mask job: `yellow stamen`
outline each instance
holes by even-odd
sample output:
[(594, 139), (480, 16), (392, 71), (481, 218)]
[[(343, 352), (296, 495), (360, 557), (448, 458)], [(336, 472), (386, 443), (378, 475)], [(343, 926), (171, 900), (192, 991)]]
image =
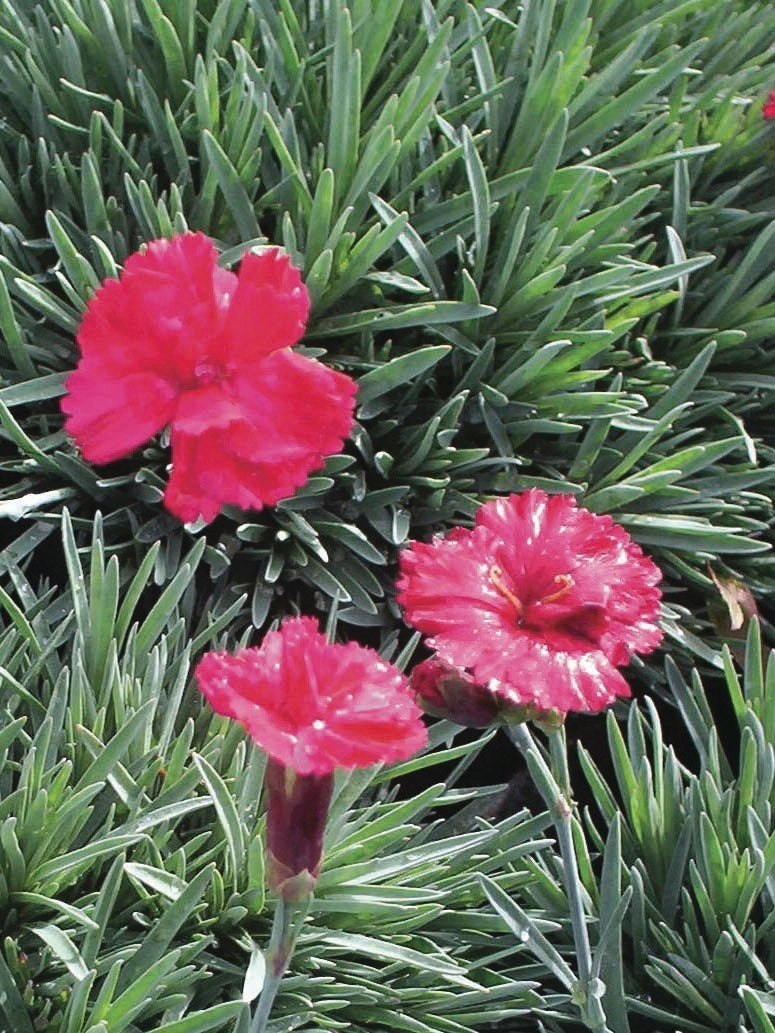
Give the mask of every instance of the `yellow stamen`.
[(517, 618), (521, 618), (524, 613), (524, 607), (520, 600), (511, 590), (504, 581), (502, 569), (494, 564), (490, 569), (489, 573), (490, 579), (496, 590), (514, 606), (516, 612)]
[(564, 597), (574, 586), (574, 580), (570, 574), (562, 574), (554, 576), (554, 582), (558, 587), (557, 591), (544, 597), (540, 602), (549, 603), (555, 602)]

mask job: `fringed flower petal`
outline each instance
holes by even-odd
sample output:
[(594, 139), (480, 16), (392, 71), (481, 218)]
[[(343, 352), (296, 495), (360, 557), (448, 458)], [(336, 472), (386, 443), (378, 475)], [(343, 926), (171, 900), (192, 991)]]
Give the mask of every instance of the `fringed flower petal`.
[(217, 712), (242, 722), (255, 742), (278, 762), (303, 775), (325, 775), (337, 767), (350, 768), (406, 758), (417, 752), (427, 740), (419, 709), (413, 700), (405, 676), (372, 650), (354, 643), (330, 645), (311, 617), (286, 619), (280, 630), (267, 634), (261, 647), (240, 650), (235, 656), (217, 652), (207, 654), (197, 667), (196, 676), (200, 689)]
[(631, 691), (616, 667), (627, 664), (634, 653), (650, 653), (659, 643), (660, 572), (629, 535), (608, 516), (599, 516), (577, 506), (571, 495), (552, 495), (533, 489), (483, 504), (472, 530), (459, 529), (428, 544), (414, 543), (400, 555), (399, 599), (408, 622), (429, 636), (428, 643), (442, 661), (470, 673), (474, 681), (517, 705), (546, 710), (596, 712)]
[(91, 300), (77, 337), (82, 356), (77, 370), (67, 380), (62, 407), (67, 417), (66, 426), (88, 460), (102, 464), (128, 454), (170, 423), (172, 430), (172, 476), (164, 499), (168, 508), (184, 521), (212, 520), (225, 504), (256, 510), (289, 497), (329, 455), (340, 449), (352, 426), (356, 385), (350, 378), (289, 350), (304, 333), (310, 302), (298, 270), (278, 247), (246, 253), (237, 276), (218, 267), (216, 247), (202, 233), (187, 233), (168, 240), (155, 241), (128, 259), (120, 279), (106, 281)]

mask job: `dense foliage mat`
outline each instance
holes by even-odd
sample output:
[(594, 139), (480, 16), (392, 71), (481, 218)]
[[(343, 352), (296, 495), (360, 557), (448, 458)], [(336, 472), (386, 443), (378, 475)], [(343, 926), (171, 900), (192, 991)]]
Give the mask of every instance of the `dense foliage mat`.
[[(15, 1033), (244, 1030), (243, 970), (268, 937), (262, 852), (262, 759), (237, 731), (202, 709), (190, 682), (191, 662), (209, 645), (249, 641), (287, 612), (313, 613), (407, 665), (413, 650), (392, 595), (398, 548), (469, 519), (483, 498), (532, 486), (574, 492), (588, 509), (613, 515), (664, 569), (666, 652), (630, 674), (674, 706), (659, 713), (649, 700), (609, 716), (604, 756), (581, 754), (594, 804), (575, 826), (593, 945), (613, 1033), (644, 1030), (773, 1033), (773, 669), (765, 647), (772, 617), (775, 443), (775, 136), (760, 107), (774, 80), (775, 9), (763, 0), (531, 0), (395, 0), (179, 0), (2, 0), (0, 15), (0, 503), (4, 549), (0, 566), (0, 1028)], [(324, 873), (276, 1012), (278, 1028), (436, 1031), (577, 1029), (568, 913), (547, 816), (504, 806), (497, 788), (460, 788), (493, 744), (440, 722), (421, 758), (338, 782)], [(301, 350), (358, 379), (357, 425), (346, 445), (290, 499), (258, 513), (228, 509), (208, 526), (183, 525), (160, 506), (170, 450), (166, 435), (109, 467), (89, 466), (63, 432), (59, 400), (78, 356), (75, 335), (89, 296), (144, 242), (191, 228), (213, 237), (229, 269), (256, 243), (282, 244), (301, 269), (314, 306)], [(744, 589), (756, 597), (764, 622), (750, 632), (743, 675), (719, 643)], [(707, 614), (727, 585), (726, 627)], [(676, 757), (676, 724), (694, 744)]]
[(771, 425), (772, 378), (766, 374), (774, 277), (767, 128), (755, 98), (764, 91), (773, 13), (762, 3), (721, 10), (709, 4), (535, 3), (519, 15), (508, 5), (183, 3), (168, 14), (158, 3), (52, 2), (39, 6), (7, 3), (1, 13), (5, 123), (0, 138), (2, 401), (6, 516), (21, 518), (53, 513), (66, 501), (83, 527), (100, 507), (111, 546), (130, 551), (161, 540), (157, 578), (172, 577), (189, 533), (157, 507), (168, 453), (163, 441), (105, 469), (84, 465), (61, 434), (57, 398), (76, 357), (73, 335), (90, 292), (143, 241), (187, 228), (201, 229), (221, 242), (227, 266), (257, 239), (283, 243), (302, 269), (315, 306), (305, 347), (360, 379), (358, 423), (351, 444), (289, 501), (263, 514), (229, 512), (207, 529), (206, 561), (216, 596), (249, 591), (254, 625), (299, 601), (324, 608), (338, 596), (342, 621), (391, 628), (395, 616), (384, 596), (397, 545), (468, 515), (481, 494), (547, 484), (575, 491), (594, 511), (611, 512), (659, 558), (674, 583), (713, 593), (704, 560), (719, 557), (763, 588), (772, 584), (770, 560), (760, 556), (771, 519), (772, 455), (761, 438)]

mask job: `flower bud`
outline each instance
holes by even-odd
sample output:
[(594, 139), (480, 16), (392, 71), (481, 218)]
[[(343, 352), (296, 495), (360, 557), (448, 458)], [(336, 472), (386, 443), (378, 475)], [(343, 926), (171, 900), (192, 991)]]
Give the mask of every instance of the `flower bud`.
[(485, 686), (477, 683), (468, 673), (434, 657), (418, 664), (412, 671), (410, 685), (417, 701), (427, 713), (437, 717), (446, 718), (460, 725), (473, 728), (486, 728), (498, 722), (500, 715), (500, 702), (497, 696)]
[(461, 726), (473, 728), (486, 728), (496, 725), (512, 725), (533, 721), (546, 729), (561, 727), (566, 715), (555, 708), (543, 709), (532, 703), (520, 703), (512, 701), (495, 688), (478, 683), (470, 673), (446, 663), (436, 656), (417, 665), (411, 673), (410, 686), (417, 701), (428, 714), (453, 721)]
[(333, 786), (333, 773), (321, 775), (300, 773), (270, 757), (267, 761), (264, 782), (267, 793), (267, 880), (270, 889), (287, 901), (297, 902), (307, 899), (312, 893), (319, 873), (323, 850), (323, 840), (327, 815)]

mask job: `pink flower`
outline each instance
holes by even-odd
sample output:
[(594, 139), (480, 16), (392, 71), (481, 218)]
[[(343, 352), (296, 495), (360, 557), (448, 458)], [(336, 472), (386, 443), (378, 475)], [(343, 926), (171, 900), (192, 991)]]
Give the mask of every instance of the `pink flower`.
[(765, 119), (770, 120), (775, 119), (775, 91), (771, 91), (768, 95), (768, 97), (763, 106), (762, 112)]
[(225, 504), (257, 509), (289, 497), (326, 458), (340, 448), (352, 425), (356, 386), (350, 378), (289, 350), (303, 335), (310, 303), (298, 271), (279, 248), (270, 247), (246, 253), (237, 275), (218, 267), (215, 245), (201, 233), (186, 233), (173, 238), (153, 241), (142, 251), (129, 257), (119, 280), (106, 280), (91, 300), (77, 336), (82, 355), (77, 368), (68, 378), (62, 404), (67, 428), (88, 461), (105, 464), (129, 453), (171, 424), (172, 474), (165, 496), (165, 505), (183, 521), (211, 520)]
[(278, 631), (267, 633), (260, 648), (241, 649), (234, 656), (221, 652), (206, 653), (195, 672), (201, 690), (215, 710), (242, 723), (254, 741), (273, 758), (303, 774), (328, 774), (337, 767), (352, 768), (409, 757), (423, 746), (427, 737), (417, 708), (411, 697), (405, 676), (373, 650), (354, 643), (330, 645), (313, 618), (289, 618)]
[(313, 618), (286, 619), (279, 631), (267, 633), (260, 648), (240, 649), (234, 657), (220, 651), (206, 654), (195, 671), (199, 687), (217, 713), (237, 719), (269, 757), (265, 779), (268, 796), (267, 817), (268, 876), (270, 887), (289, 900), (307, 897), (318, 875), (327, 807), (331, 793), (334, 769), (360, 767), (410, 757), (425, 744), (427, 736), (418, 706), (413, 702), (405, 676), (372, 650), (356, 644), (329, 644)]
[(428, 643), (446, 663), (468, 670), (473, 680), (514, 703), (542, 710), (598, 712), (619, 696), (630, 696), (629, 687), (616, 667), (627, 664), (634, 653), (647, 653), (657, 646), (663, 637), (657, 624), (660, 598), (658, 568), (610, 517), (596, 515), (578, 506), (570, 495), (549, 496), (538, 488), (483, 504), (472, 530), (458, 529), (428, 544), (414, 543), (400, 554), (399, 600), (409, 623), (431, 637)]

